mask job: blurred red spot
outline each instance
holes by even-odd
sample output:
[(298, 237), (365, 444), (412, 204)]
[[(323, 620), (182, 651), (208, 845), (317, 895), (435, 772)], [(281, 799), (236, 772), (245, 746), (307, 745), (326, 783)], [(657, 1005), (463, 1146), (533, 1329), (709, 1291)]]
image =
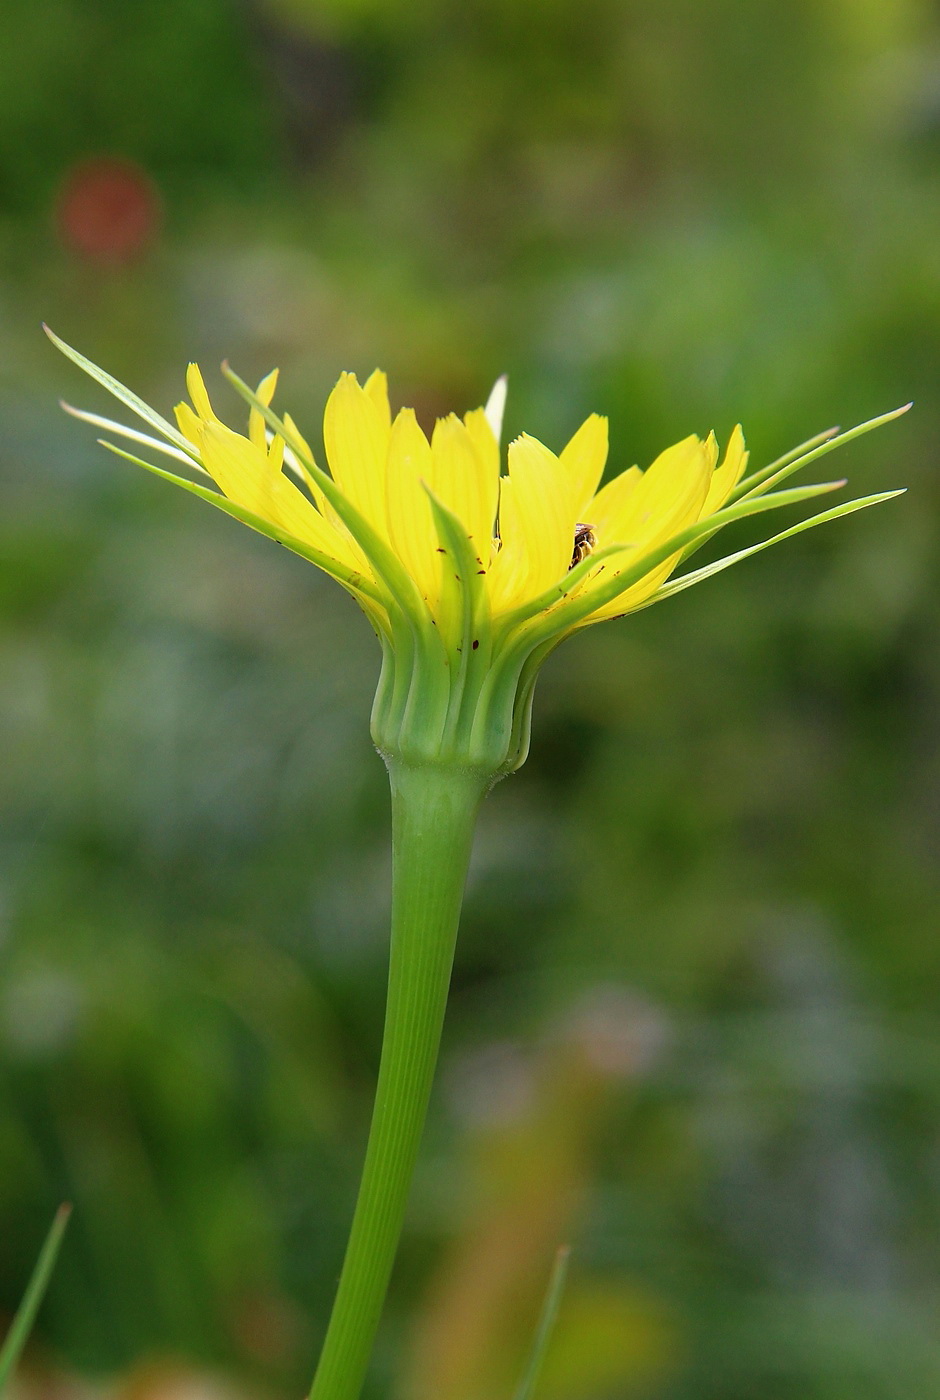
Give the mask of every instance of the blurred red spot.
[(129, 160), (104, 156), (85, 160), (73, 167), (64, 180), (57, 202), (56, 217), (60, 234), (68, 247), (91, 261), (102, 263), (124, 263), (139, 255), (153, 239), (161, 223), (161, 206), (157, 191), (145, 171)]

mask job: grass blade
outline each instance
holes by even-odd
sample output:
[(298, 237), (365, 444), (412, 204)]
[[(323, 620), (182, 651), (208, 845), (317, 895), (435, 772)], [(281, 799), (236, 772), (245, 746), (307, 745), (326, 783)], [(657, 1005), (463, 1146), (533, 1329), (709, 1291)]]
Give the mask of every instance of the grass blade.
[(556, 1321), (566, 1281), (571, 1251), (569, 1246), (562, 1246), (556, 1255), (540, 1316), (528, 1364), (520, 1384), (515, 1393), (514, 1400), (532, 1400)]
[(70, 1204), (63, 1204), (57, 1211), (40, 1253), (25, 1293), (13, 1321), (0, 1353), (0, 1396), (3, 1393), (28, 1338), (50, 1279), (72, 1208)]

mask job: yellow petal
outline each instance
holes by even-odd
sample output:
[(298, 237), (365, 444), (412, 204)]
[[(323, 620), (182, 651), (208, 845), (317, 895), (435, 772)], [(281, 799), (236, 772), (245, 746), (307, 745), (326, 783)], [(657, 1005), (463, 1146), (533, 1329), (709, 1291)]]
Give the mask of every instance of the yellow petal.
[(529, 597), (525, 526), (519, 514), (516, 485), (507, 475), (500, 478), (499, 511), (499, 547), (491, 562), (487, 584), (493, 612), (507, 611), (519, 605)]
[(352, 374), (344, 373), (329, 396), (324, 417), (324, 438), (327, 457), (332, 474), (342, 491), (381, 535), (387, 536), (385, 478), (388, 435), (381, 414), (371, 394), (367, 394)]
[(734, 429), (729, 440), (722, 464), (713, 473), (706, 499), (701, 512), (703, 518), (722, 508), (743, 474), (745, 470), (748, 458), (742, 429), (740, 423)]
[(195, 447), (200, 448), (202, 421), (197, 415), (189, 404), (182, 402), (175, 406), (174, 411), (178, 426), (181, 432)]
[(370, 570), (366, 557), (349, 533), (348, 529), (324, 495), (321, 488), (291, 446), (292, 441), (309, 462), (316, 464), (316, 459), (308, 441), (301, 432), (289, 412), (284, 412), (283, 419), (290, 441), (286, 446), (285, 459), (288, 468), (304, 483), (320, 513), (334, 529), (345, 543), (348, 561), (355, 562), (355, 566), (368, 574)]
[(576, 520), (568, 477), (559, 459), (535, 438), (524, 435), (511, 444), (509, 450), (509, 476), (501, 484), (499, 535), (502, 545), (491, 567), (491, 586), (494, 609), (509, 609), (536, 595), (564, 577), (571, 563)]
[[(623, 543), (631, 548), (607, 561), (590, 585), (599, 586), (609, 581), (611, 575), (633, 567), (642, 555), (653, 550), (696, 521), (700, 516), (713, 470), (713, 458), (708, 444), (692, 435), (662, 453), (639, 479), (619, 510), (605, 522), (608, 534), (598, 533), (598, 544)], [(681, 556), (679, 551), (655, 567), (626, 591), (591, 614), (591, 620), (617, 616), (636, 607), (656, 590), (676, 566)]]
[(359, 561), (352, 558), (344, 540), (281, 471), (279, 461), (283, 448), (281, 440), (275, 439), (271, 456), (255, 447), (250, 441), (219, 423), (209, 423), (203, 426), (201, 454), (204, 464), (226, 497), (301, 540), (339, 560), (359, 567)]
[[(662, 563), (619, 596), (590, 615), (586, 621), (593, 622), (620, 616), (635, 609), (652, 595), (670, 575), (678, 562), (681, 555), (677, 554)], [(627, 558), (625, 567), (629, 567), (633, 559)], [(610, 577), (606, 574), (601, 577)]]
[(403, 409), (397, 416), (391, 430), (388, 455), (387, 485), (388, 536), (392, 547), (432, 608), (438, 600), (441, 557), (428, 496), (423, 483), (432, 484), (432, 457), (431, 448), (411, 409)]
[[(249, 438), (257, 447), (264, 448), (266, 443), (265, 419), (259, 410), (252, 406), (249, 415)], [(274, 369), (261, 381), (256, 391), (256, 397), (267, 407), (272, 401), (278, 378), (278, 370)]]
[(377, 369), (369, 377), (364, 386), (364, 391), (373, 403), (386, 433), (390, 432), (391, 422), (391, 415), (388, 391), (387, 376), (384, 372)]
[(433, 463), (432, 488), (442, 501), (464, 525), (472, 541), (482, 567), (487, 567), (491, 553), (498, 499), (498, 456), (490, 450), (479, 451), (476, 444), (479, 439), (478, 424), (472, 431), (453, 414), (436, 422), (431, 443)]
[(585, 513), (599, 485), (606, 463), (608, 452), (608, 419), (593, 413), (580, 427), (560, 454), (560, 460), (569, 478), (574, 499), (573, 506), (577, 519), (594, 525), (595, 521), (587, 521)]
[(289, 412), (283, 413), (283, 421), (291, 436), (308, 460), (315, 463), (315, 457), (312, 449), (308, 441), (301, 432)]
[(609, 542), (623, 538), (622, 525), (629, 501), (642, 478), (642, 473), (638, 467), (633, 466), (608, 482), (585, 508), (586, 523), (591, 524), (597, 537)]
[(708, 490), (710, 470), (706, 446), (693, 435), (665, 450), (641, 476), (612, 523), (613, 529), (598, 536), (599, 542), (649, 546), (666, 539), (698, 518)]
[(478, 408), (467, 413), (464, 418), (464, 423), (478, 455), (488, 471), (493, 477), (498, 478), (500, 468), (499, 445), (484, 408)]
[(709, 470), (713, 471), (717, 463), (719, 452), (717, 439), (713, 429), (705, 441), (704, 446)]
[(284, 463), (284, 453), (285, 445), (283, 437), (279, 434), (275, 434), (266, 450), (268, 469), (274, 472), (281, 473)]
[(305, 484), (313, 496), (322, 514), (326, 514), (322, 493), (305, 466), (299, 459), (296, 452), (290, 443), (296, 444), (296, 447), (308, 461), (315, 464), (315, 458), (309, 443), (300, 431), (290, 414), (286, 411), (283, 415), (283, 421), (290, 440), (287, 451), (292, 455), (288, 458), (288, 466)]
[(217, 421), (211, 405), (201, 372), (197, 364), (191, 363), (187, 366), (186, 378), (187, 388), (192, 402), (200, 418), (206, 421)]

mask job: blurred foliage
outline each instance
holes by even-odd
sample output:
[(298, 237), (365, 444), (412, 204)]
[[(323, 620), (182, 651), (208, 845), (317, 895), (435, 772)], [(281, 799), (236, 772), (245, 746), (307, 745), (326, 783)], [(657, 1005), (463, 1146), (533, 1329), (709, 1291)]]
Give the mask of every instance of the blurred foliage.
[(936, 1310), (940, 1228), (940, 948), (937, 936), (940, 750), (935, 446), (940, 414), (940, 16), (930, 0), (581, 0), (151, 0), (9, 0), (0, 10), (0, 734), (0, 1303), (12, 1314), (52, 1209), (68, 1196), (77, 1208), (34, 1344), (34, 1389), (50, 1369), (110, 1379), (132, 1400), (295, 1391), (310, 1375), (344, 1244), (370, 1103), (383, 1003), (389, 867), (385, 776), (366, 739), (376, 647), (356, 609), (313, 570), (108, 457), (54, 406), (58, 394), (104, 408), (37, 333), (41, 317), (164, 408), (180, 396), (185, 359), (231, 359), (249, 377), (280, 363), (283, 398), (310, 432), (338, 370), (383, 367), (422, 417), (479, 403), (501, 369), (511, 375), (509, 422), (557, 446), (589, 410), (609, 412), (617, 467), (690, 433), (744, 422), (757, 465), (817, 430), (917, 399), (915, 413), (839, 457), (857, 492), (908, 484), (902, 501), (796, 541), (666, 606), (576, 638), (545, 669), (529, 764), (486, 803), (464, 919), (441, 1083), (370, 1393), (416, 1400), (434, 1376), (438, 1400), (493, 1400), (517, 1375), (559, 1235), (576, 1245), (570, 1291), (544, 1375), (545, 1400), (903, 1400), (940, 1397)]

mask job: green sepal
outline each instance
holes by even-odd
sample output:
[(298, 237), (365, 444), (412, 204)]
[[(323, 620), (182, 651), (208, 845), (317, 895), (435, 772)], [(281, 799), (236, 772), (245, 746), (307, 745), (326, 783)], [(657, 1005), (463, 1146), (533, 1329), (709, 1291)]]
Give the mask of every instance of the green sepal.
[[(765, 492), (778, 483), (830, 452), (905, 414), (913, 406), (909, 403), (896, 409), (866, 421), (843, 432), (830, 430), (780, 458), (740, 481), (729, 499), (733, 503), (749, 497), (755, 492)], [(808, 451), (803, 452), (803, 447), (811, 447)]]
[(764, 467), (752, 473), (749, 477), (743, 478), (736, 484), (729, 496), (730, 501), (735, 500), (748, 486), (766, 478), (778, 469), (788, 464), (817, 446), (836, 436), (841, 431), (837, 425), (814, 435), (783, 454)]
[(424, 482), (439, 543), (442, 596), (441, 618), (452, 617), (454, 625), (446, 632), (445, 641), (453, 660), (457, 660), (469, 650), (473, 639), (475, 622), (483, 612), (486, 602), (481, 584), (480, 565), (465, 527)]
[(445, 748), (454, 743), (459, 733), (469, 728), (465, 722), (468, 714), (472, 723), (472, 712), (482, 678), (489, 666), (492, 652), (492, 634), (489, 601), (485, 585), (485, 571), (465, 527), (455, 514), (425, 485), (442, 552), (442, 581), (450, 593), (454, 610), (459, 619), (456, 635), (452, 640), (452, 659), (456, 664), (451, 684), (451, 697), (445, 736)]
[(193, 447), (190, 453), (185, 453), (168, 441), (142, 432), (118, 421), (86, 410), (77, 408), (61, 398), (59, 404), (63, 411), (78, 420), (138, 443), (193, 468), (211, 480), (211, 475), (205, 468)]
[(543, 665), (549, 656), (564, 641), (564, 633), (552, 637), (529, 653), (521, 669), (516, 686), (515, 702), (513, 707), (511, 735), (505, 771), (510, 772), (516, 771), (526, 761), (530, 745), (532, 716), (536, 684)]
[(293, 536), (217, 492), (151, 463), (104, 439), (99, 439), (100, 444), (110, 451), (208, 502), (225, 513), (315, 564), (359, 598), (365, 598), (382, 608), (383, 600), (372, 582), (356, 571)]
[(818, 525), (831, 521), (890, 499), (905, 493), (906, 487), (857, 499), (820, 513), (752, 546), (742, 549), (687, 574), (669, 580), (646, 602), (640, 605), (635, 611), (642, 610), (704, 580), (746, 558)]
[(158, 413), (118, 380), (65, 342), (43, 323), (43, 330), (54, 345), (80, 368), (139, 417), (177, 446), (189, 457), (195, 457), (193, 446), (176, 427)]

